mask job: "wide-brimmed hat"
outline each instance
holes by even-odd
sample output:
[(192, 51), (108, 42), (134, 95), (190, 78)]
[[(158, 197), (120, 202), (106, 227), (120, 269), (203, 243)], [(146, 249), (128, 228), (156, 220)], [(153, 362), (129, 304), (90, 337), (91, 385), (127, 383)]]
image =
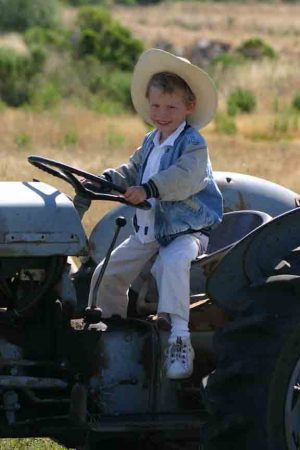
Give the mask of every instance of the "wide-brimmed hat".
[(160, 49), (152, 48), (143, 53), (140, 57), (134, 69), (131, 86), (131, 95), (133, 104), (138, 114), (148, 123), (152, 124), (150, 117), (149, 104), (146, 94), (148, 84), (152, 76), (157, 73), (164, 72), (169, 72), (174, 73), (183, 79), (188, 85), (196, 97), (196, 110), (187, 118), (187, 122), (195, 128), (202, 128), (210, 122), (214, 116), (217, 105), (217, 92), (214, 83), (207, 73), (198, 67), (190, 63), (187, 59), (179, 57)]

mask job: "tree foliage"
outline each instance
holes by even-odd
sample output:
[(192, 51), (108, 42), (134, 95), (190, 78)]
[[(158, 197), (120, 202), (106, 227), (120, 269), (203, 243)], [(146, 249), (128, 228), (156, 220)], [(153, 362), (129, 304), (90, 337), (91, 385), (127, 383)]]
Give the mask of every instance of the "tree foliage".
[(245, 113), (250, 113), (255, 110), (256, 106), (256, 99), (254, 95), (251, 91), (247, 89), (238, 88), (231, 92), (227, 101), (227, 111), (229, 115), (233, 116), (240, 112)]
[(143, 45), (141, 41), (134, 38), (129, 30), (114, 20), (108, 10), (102, 8), (84, 7), (80, 10), (79, 19), (79, 35), (77, 45), (77, 52), (79, 57), (90, 55), (95, 56), (100, 62), (109, 63), (121, 69), (128, 70), (132, 70), (139, 55), (143, 50)]
[(0, 99), (11, 106), (18, 106), (27, 101), (29, 93), (29, 84), (35, 73), (40, 69), (43, 59), (40, 55), (33, 54), (29, 55), (22, 55), (10, 48), (1, 47), (0, 50)]
[(5, 31), (23, 31), (33, 26), (37, 26), (51, 28), (56, 28), (59, 24), (60, 21), (59, 16), (59, 4), (58, 0), (0, 0), (0, 30)]

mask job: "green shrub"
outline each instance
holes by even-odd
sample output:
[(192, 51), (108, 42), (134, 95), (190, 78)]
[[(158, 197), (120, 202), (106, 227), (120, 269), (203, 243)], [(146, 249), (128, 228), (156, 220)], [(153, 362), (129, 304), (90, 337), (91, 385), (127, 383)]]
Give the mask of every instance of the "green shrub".
[(232, 116), (238, 114), (236, 113), (242, 112), (249, 113), (255, 110), (256, 106), (256, 100), (254, 94), (249, 90), (244, 89), (240, 88), (236, 88), (229, 96), (227, 102), (227, 110), (228, 114)]
[(130, 91), (131, 76), (131, 72), (121, 71), (117, 69), (112, 70), (108, 67), (103, 66), (100, 71), (96, 76), (92, 79), (89, 87), (91, 92), (95, 94), (101, 94), (109, 99), (121, 103), (125, 107), (132, 107)]
[(31, 55), (23, 55), (9, 48), (2, 47), (0, 50), (0, 99), (9, 105), (14, 106), (18, 106), (27, 101), (28, 98), (30, 82), (36, 72), (40, 67), (40, 61)]
[(5, 111), (7, 107), (6, 103), (0, 100), (0, 113)]
[(227, 114), (223, 112), (217, 112), (214, 122), (215, 122), (215, 128), (218, 133), (224, 133), (222, 134), (232, 135), (236, 134), (237, 130), (237, 127), (235, 122), (234, 119)]
[(299, 111), (300, 111), (300, 91), (297, 91), (294, 96), (292, 103), (293, 108)]
[(58, 89), (56, 85), (46, 80), (40, 84), (35, 81), (31, 84), (31, 88), (28, 97), (28, 101), (31, 106), (36, 110), (41, 110), (50, 109), (54, 107), (58, 104), (61, 99), (61, 94)]
[(23, 31), (33, 26), (47, 27), (51, 28), (59, 26), (59, 4), (58, 0), (0, 0), (0, 30), (10, 30)]
[(114, 3), (118, 4), (131, 5), (145, 5), (156, 4), (161, 2), (164, 0), (114, 0)]
[(74, 6), (94, 5), (105, 6), (110, 6), (114, 4), (120, 4), (127, 5), (131, 6), (141, 4), (141, 5), (154, 4), (160, 3), (163, 0), (67, 0), (69, 1), (64, 0), (68, 3)]
[(218, 65), (225, 69), (226, 68), (234, 67), (243, 64), (245, 61), (245, 57), (242, 55), (238, 53), (225, 53), (223, 54), (218, 56), (214, 58), (212, 62), (214, 65)]
[(76, 131), (77, 130), (72, 130), (65, 133), (63, 141), (64, 145), (68, 147), (77, 145), (79, 140), (78, 135)]
[(98, 113), (114, 116), (119, 114), (123, 114), (125, 112), (124, 108), (119, 102), (115, 102), (111, 100), (104, 98), (94, 96), (89, 99), (88, 100), (87, 106), (92, 110)]
[(299, 114), (292, 111), (286, 110), (281, 113), (277, 114), (274, 119), (272, 132), (274, 137), (279, 137), (283, 135), (291, 133), (291, 134), (296, 133), (298, 134), (299, 130)]
[(93, 5), (107, 6), (114, 2), (111, 0), (69, 0), (69, 3), (74, 6), (78, 6)]
[(237, 49), (237, 51), (247, 58), (256, 59), (260, 59), (266, 57), (271, 58), (275, 58), (277, 55), (274, 49), (263, 41), (263, 40), (257, 37), (252, 38), (242, 43)]
[(15, 139), (15, 142), (19, 148), (23, 148), (31, 146), (32, 140), (31, 136), (26, 133), (22, 133), (18, 135), (17, 135)]
[(132, 73), (118, 70), (115, 70), (108, 79), (107, 87), (109, 96), (114, 100), (115, 100), (127, 107), (132, 107), (131, 98), (130, 88), (131, 82), (131, 74)]
[(61, 29), (54, 29), (38, 27), (32, 27), (27, 30), (24, 35), (25, 41), (29, 48), (34, 48), (38, 46), (42, 48), (47, 47), (53, 47), (59, 49), (66, 49), (70, 48), (70, 33), (65, 30)]
[[(59, 59), (55, 58), (55, 64), (48, 64), (47, 71), (41, 72), (35, 75), (30, 84), (30, 88), (28, 98), (28, 103), (36, 110), (42, 110), (55, 107), (62, 99), (72, 99), (84, 104), (89, 107), (100, 110), (99, 103), (104, 101), (113, 105), (112, 107), (107, 106), (103, 109), (128, 109), (132, 107), (131, 101), (130, 90), (131, 72), (118, 70), (110, 65), (101, 64), (94, 56), (88, 56), (79, 60), (73, 60), (67, 53), (64, 58)], [(97, 104), (96, 108), (93, 106)]]
[(143, 45), (141, 41), (132, 37), (131, 32), (114, 20), (108, 11), (102, 8), (84, 7), (80, 10), (79, 19), (79, 24), (80, 32), (77, 47), (78, 56), (81, 57), (88, 55), (94, 55), (101, 63), (110, 63), (123, 70), (132, 70), (139, 55), (143, 50)]
[(37, 44), (38, 45), (33, 45), (30, 49), (30, 55), (31, 65), (32, 75), (40, 71), (42, 68), (46, 60), (48, 55), (46, 49)]
[(123, 148), (126, 142), (126, 137), (124, 134), (117, 131), (113, 128), (111, 127), (107, 130), (106, 137), (106, 142), (107, 146), (111, 149), (115, 149), (115, 148), (119, 150)]

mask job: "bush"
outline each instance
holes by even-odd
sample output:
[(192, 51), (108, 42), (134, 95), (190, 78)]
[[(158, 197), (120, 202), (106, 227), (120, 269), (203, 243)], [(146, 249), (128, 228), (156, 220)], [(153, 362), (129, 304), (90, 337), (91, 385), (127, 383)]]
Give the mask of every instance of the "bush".
[(118, 103), (127, 109), (132, 107), (130, 91), (131, 76), (131, 72), (121, 70), (113, 68), (109, 65), (103, 65), (94, 57), (88, 56), (82, 60), (78, 61), (75, 67), (82, 84), (88, 89), (91, 94), (95, 95), (99, 98), (106, 98), (107, 101), (111, 101), (114, 103)]
[(225, 69), (226, 68), (235, 67), (244, 63), (246, 58), (242, 55), (238, 53), (225, 53), (223, 54), (218, 56), (214, 58), (212, 62), (214, 65), (218, 65)]
[(133, 38), (130, 31), (113, 19), (108, 11), (102, 8), (84, 7), (80, 10), (79, 19), (79, 24), (80, 32), (77, 47), (78, 56), (81, 57), (88, 55), (94, 55), (100, 62), (109, 63), (123, 70), (132, 70), (139, 55), (143, 50), (143, 45), (141, 41)]
[(36, 85), (36, 82), (31, 84), (31, 88), (29, 92), (28, 100), (31, 106), (36, 110), (41, 110), (50, 109), (54, 107), (58, 104), (61, 99), (61, 95), (56, 85), (48, 81), (44, 81), (46, 82)]
[(0, 113), (5, 111), (7, 107), (6, 103), (0, 100)]
[(297, 110), (298, 111), (300, 111), (300, 91), (297, 91), (295, 95), (294, 96), (292, 103), (293, 108)]
[(218, 133), (223, 133), (228, 135), (232, 135), (236, 134), (237, 130), (237, 127), (235, 122), (234, 119), (223, 112), (217, 112), (216, 116), (215, 117), (215, 128)]
[(53, 62), (47, 65), (47, 70), (42, 73), (37, 73), (31, 81), (27, 101), (36, 110), (42, 110), (55, 107), (62, 99), (71, 99), (81, 102), (89, 107), (96, 105), (98, 110), (100, 103), (105, 101), (108, 106), (109, 102), (114, 107), (105, 106), (105, 109), (116, 109), (124, 111), (124, 109), (132, 108), (130, 93), (131, 72), (123, 71), (100, 63), (94, 56), (88, 56), (79, 60), (72, 60), (70, 55), (66, 54), (64, 58), (54, 58)]
[(277, 56), (275, 50), (261, 39), (257, 37), (254, 37), (250, 39), (241, 44), (237, 49), (237, 51), (243, 55), (244, 57), (254, 59), (260, 59), (266, 57), (270, 58), (274, 58)]
[(81, 76), (78, 72), (77, 61), (73, 61), (69, 53), (65, 52), (66, 53), (57, 55), (56, 53), (50, 54), (44, 71), (35, 76), (30, 88), (30, 103), (34, 106), (42, 109), (55, 106), (63, 98), (69, 99), (73, 98), (79, 100), (85, 97), (88, 92), (86, 85), (87, 84), (83, 72)]
[(22, 55), (9, 48), (2, 47), (0, 50), (0, 99), (11, 106), (18, 106), (27, 101), (29, 92), (30, 81), (39, 67), (40, 61), (35, 56), (29, 55)]
[(156, 4), (161, 2), (164, 0), (115, 0), (114, 2), (117, 4), (134, 5), (134, 4), (147, 5)]
[(89, 100), (87, 104), (88, 107), (95, 112), (107, 115), (116, 116), (114, 115), (124, 114), (125, 111), (123, 106), (118, 102), (116, 102), (100, 97), (94, 96), (89, 99)]
[(107, 6), (112, 3), (114, 3), (110, 0), (69, 0), (69, 3), (74, 6), (78, 6), (93, 5)]
[(31, 136), (26, 133), (21, 133), (15, 137), (15, 142), (19, 148), (23, 148), (31, 146), (32, 140)]
[(142, 4), (140, 5), (155, 4), (159, 3), (163, 0), (69, 0), (68, 3), (74, 6), (94, 5), (105, 6), (109, 6), (115, 4), (131, 5), (135, 5)]
[(56, 28), (59, 24), (59, 5), (58, 0), (0, 0), (0, 30), (4, 31), (9, 30), (23, 31), (33, 26), (37, 26), (51, 28)]
[(229, 96), (227, 103), (227, 110), (228, 114), (232, 116), (237, 114), (238, 112), (242, 112), (249, 113), (255, 110), (256, 104), (256, 100), (254, 95), (251, 91), (244, 89), (238, 88), (232, 92)]
[(74, 146), (78, 144), (79, 138), (76, 130), (70, 130), (65, 133), (63, 141), (64, 146), (71, 147), (69, 146)]
[(116, 70), (111, 71), (109, 67), (102, 67), (101, 72), (97, 76), (92, 79), (89, 87), (92, 93), (97, 94), (101, 94), (108, 98), (120, 103), (126, 107), (131, 107), (130, 82), (131, 84), (131, 72), (127, 72), (114, 69)]
[(29, 48), (33, 48), (37, 46), (44, 47), (53, 47), (59, 49), (66, 49), (70, 48), (70, 33), (62, 29), (53, 29), (38, 27), (32, 27), (26, 31), (24, 35), (25, 41)]

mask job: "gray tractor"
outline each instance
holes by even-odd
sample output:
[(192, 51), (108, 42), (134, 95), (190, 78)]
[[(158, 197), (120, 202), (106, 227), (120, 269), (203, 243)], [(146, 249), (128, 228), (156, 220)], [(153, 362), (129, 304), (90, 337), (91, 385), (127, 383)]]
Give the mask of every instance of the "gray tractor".
[[(83, 201), (114, 201), (122, 203), (98, 222), (88, 239), (81, 223), (80, 215), (69, 198), (50, 185), (38, 182), (0, 182), (0, 437), (50, 437), (68, 448), (87, 449), (142, 448), (151, 449), (198, 448), (218, 450), (253, 449), (295, 450), (299, 448), (299, 382), (300, 364), (299, 299), (300, 285), (298, 281), (300, 236), (297, 232), (300, 215), (298, 194), (276, 184), (254, 177), (232, 173), (216, 172), (216, 179), (223, 194), (226, 212), (222, 224), (212, 232), (208, 252), (193, 262), (191, 272), (190, 326), (196, 355), (194, 372), (190, 379), (176, 381), (166, 379), (161, 363), (167, 343), (168, 331), (155, 317), (157, 297), (155, 285), (146, 266), (130, 288), (128, 318), (114, 317), (103, 321), (97, 305), (87, 306), (90, 279), (96, 265), (103, 257), (107, 266), (112, 248), (131, 233), (132, 206), (126, 204), (120, 188), (97, 176), (56, 161), (32, 155), (28, 161), (40, 169), (71, 184)], [(93, 182), (100, 181), (103, 189), (99, 193), (92, 185), (80, 183), (81, 176)], [(77, 257), (82, 263), (77, 271), (72, 270), (69, 257)], [(147, 201), (138, 207), (148, 208)]]

